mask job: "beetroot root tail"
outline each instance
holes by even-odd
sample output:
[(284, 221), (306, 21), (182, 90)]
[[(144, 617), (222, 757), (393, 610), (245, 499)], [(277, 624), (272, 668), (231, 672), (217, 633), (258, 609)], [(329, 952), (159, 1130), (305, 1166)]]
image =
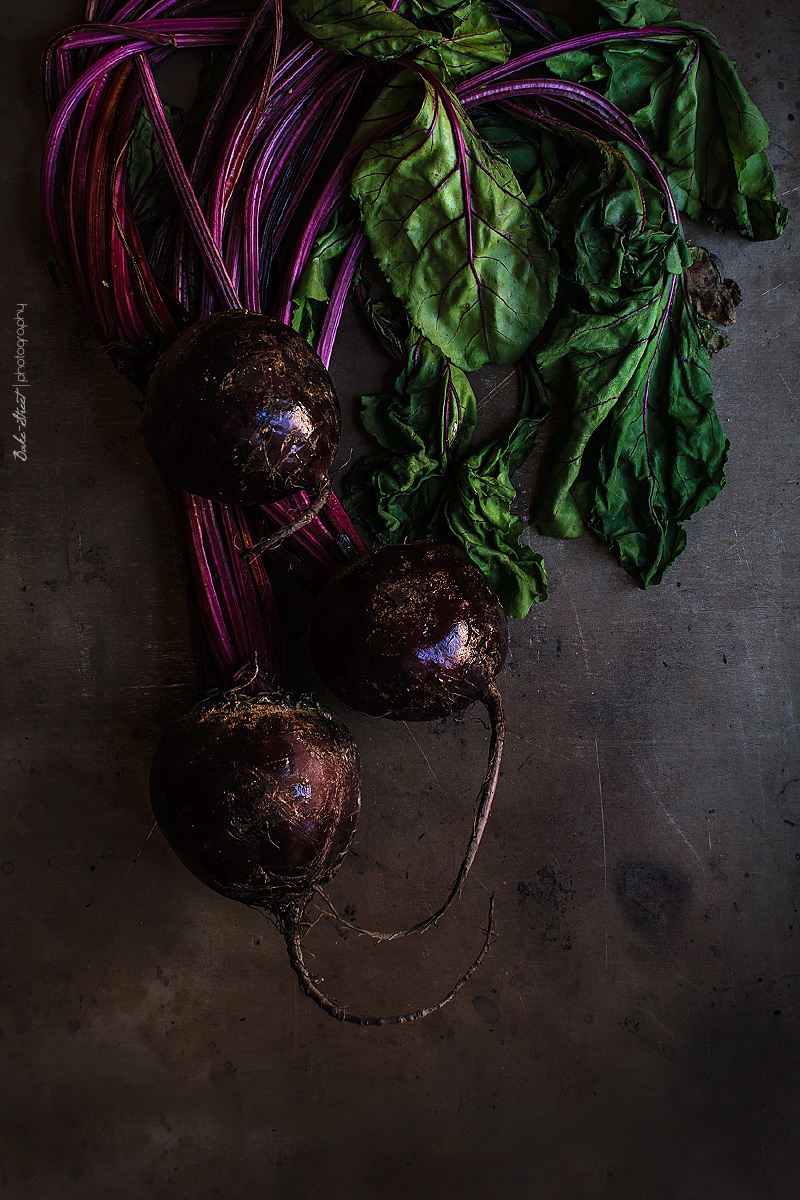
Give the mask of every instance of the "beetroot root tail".
[(316, 518), (331, 498), (332, 490), (332, 482), (330, 477), (325, 476), (316, 495), (295, 519), (277, 530), (267, 538), (263, 539), (245, 551), (244, 557), (249, 560), (268, 550), (276, 547), (283, 541), (307, 525)]
[(465, 855), (449, 894), (443, 904), (431, 915), (407, 929), (390, 932), (369, 930), (345, 919), (336, 910), (328, 898), (320, 889), (316, 889), (327, 905), (330, 912), (339, 924), (360, 934), (379, 940), (392, 940), (425, 930), (436, 924), (459, 895), (476, 856), (489, 817), (499, 775), (505, 736), (505, 725), (501, 695), (493, 682), (489, 683), (485, 696), (481, 698), (490, 717), (491, 736), (487, 771), (476, 802), (473, 826)]
[(488, 952), (492, 942), (494, 895), (490, 898), (485, 938), (481, 949), (476, 959), (445, 996), (434, 1004), (414, 1011), (396, 1015), (374, 1016), (353, 1014), (336, 1003), (320, 991), (308, 972), (302, 951), (301, 915), (296, 911), (283, 921), (281, 927), (285, 938), (291, 964), (297, 976), (302, 990), (311, 999), (325, 1012), (336, 1020), (361, 1026), (375, 1026), (403, 1024), (417, 1020), (436, 1012), (452, 1000), (461, 988), (475, 973)]

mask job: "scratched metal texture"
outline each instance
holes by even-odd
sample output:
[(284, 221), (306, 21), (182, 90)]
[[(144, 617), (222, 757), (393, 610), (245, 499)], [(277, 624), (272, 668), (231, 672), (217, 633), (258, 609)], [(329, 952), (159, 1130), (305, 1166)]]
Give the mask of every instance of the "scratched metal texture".
[[(2, 5), (3, 286), (0, 292), (2, 483), (2, 1000), (2, 1194), (10, 1200), (301, 1200), (321, 1190), (329, 1200), (793, 1200), (800, 1191), (798, 1142), (800, 779), (796, 695), (798, 658), (798, 226), (800, 101), (798, 11), (792, 1), (692, 3), (683, 11), (716, 31), (774, 130), (771, 160), (794, 222), (782, 241), (763, 246), (704, 232), (744, 294), (730, 349), (713, 361), (718, 413), (732, 444), (727, 488), (689, 527), (689, 548), (659, 588), (640, 592), (596, 542), (544, 542), (551, 598), (512, 628), (512, 653), (502, 683), (510, 732), (494, 814), (461, 904), (426, 936), (376, 947), (319, 920), (307, 941), (312, 968), (332, 994), (359, 1010), (404, 1010), (440, 996), (480, 947), (488, 894), (495, 892), (497, 940), (484, 965), (451, 1006), (416, 1026), (367, 1030), (337, 1025), (299, 994), (280, 939), (265, 919), (206, 890), (186, 872), (154, 829), (147, 796), (148, 765), (161, 730), (195, 695), (184, 605), (165, 509), (128, 388), (103, 357), (73, 299), (53, 282), (38, 212), (37, 167), (43, 130), (37, 58), (47, 36), (76, 17), (77, 4)], [(364, 760), (364, 812), (357, 841), (330, 894), (373, 926), (406, 923), (437, 905), (461, 855), (488, 741), (480, 711), (414, 728), (346, 714)], [(379, 385), (387, 370), (349, 321), (332, 365), (347, 411), (351, 439), (357, 391)], [(12, 336), (18, 303), (27, 305), (28, 461), (12, 458)], [(313, 682), (302, 652), (302, 599), (289, 589), (284, 595), (296, 683)], [(512, 386), (500, 371), (481, 384), (508, 405)]]

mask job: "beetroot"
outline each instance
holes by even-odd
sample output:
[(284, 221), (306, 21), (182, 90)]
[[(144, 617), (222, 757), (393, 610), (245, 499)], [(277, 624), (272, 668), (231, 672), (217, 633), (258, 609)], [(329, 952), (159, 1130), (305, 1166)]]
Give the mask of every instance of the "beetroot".
[(405, 721), (444, 717), (478, 700), (488, 709), (492, 731), (487, 772), (478, 797), (473, 828), (462, 865), (447, 900), (433, 915), (407, 930), (373, 936), (392, 937), (428, 927), (438, 919), (459, 893), (474, 858), (488, 818), (499, 774), (504, 738), (502, 700), (493, 680), (506, 662), (507, 624), (501, 603), (483, 574), (460, 549), (444, 543), (429, 541), (378, 546), (340, 568), (328, 581), (315, 601), (309, 628), (309, 645), (312, 661), (321, 678), (334, 694), (358, 711)]
[(378, 546), (340, 568), (324, 587), (315, 604), (309, 628), (309, 647), (315, 668), (328, 687), (351, 707), (366, 713), (404, 720), (433, 719), (451, 714), (470, 703), (485, 698), (493, 680), (504, 665), (507, 647), (507, 626), (503, 608), (485, 577), (461, 550), (444, 543), (425, 541)]
[(310, 978), (304, 962), (301, 943), (306, 907), (314, 889), (336, 872), (355, 834), (361, 802), (357, 747), (345, 726), (314, 703), (274, 695), (246, 698), (232, 690), (200, 702), (166, 731), (153, 758), (150, 786), (154, 813), (164, 836), (181, 860), (200, 880), (223, 895), (269, 913), (285, 938), (292, 965), (306, 994), (336, 1019), (362, 1025), (401, 1023), (429, 1014), (448, 1001), (478, 966), (489, 946), (489, 931), (479, 958), (445, 998), (432, 1006), (397, 1016), (357, 1016), (331, 1001)]
[(166, 731), (157, 749), (151, 770), (151, 801), (163, 834), (186, 866), (208, 886), (230, 898), (272, 909), (282, 909), (307, 896), (314, 885), (333, 876), (356, 831), (360, 804), (360, 780), (357, 748), (346, 727), (316, 705), (263, 696), (250, 700), (229, 695), (215, 702), (201, 702)]
[(226, 503), (257, 504), (272, 502), (303, 491), (323, 502), (330, 493), (330, 469), (340, 441), (341, 417), (337, 395), (327, 370), (302, 336), (274, 318), (241, 310), (217, 312), (190, 325), (160, 357), (149, 381), (143, 424), (146, 447), (154, 460), (171, 481), (187, 492)]

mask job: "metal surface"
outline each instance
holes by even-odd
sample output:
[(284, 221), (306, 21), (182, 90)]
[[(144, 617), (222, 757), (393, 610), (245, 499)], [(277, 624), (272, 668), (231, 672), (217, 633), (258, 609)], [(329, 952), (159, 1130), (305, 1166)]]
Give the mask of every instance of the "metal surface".
[[(797, 231), (800, 19), (795, 4), (693, 3), (684, 12), (714, 29), (774, 130), (771, 160), (794, 222), (781, 242), (759, 245), (699, 230), (744, 292), (730, 348), (713, 361), (717, 405), (732, 446), (726, 490), (689, 525), (689, 548), (661, 586), (642, 593), (594, 541), (544, 543), (552, 598), (512, 627), (512, 657), (502, 681), (510, 733), (495, 811), (461, 903), (425, 936), (376, 947), (321, 920), (307, 937), (311, 966), (334, 996), (361, 1010), (402, 1011), (443, 993), (480, 948), (489, 892), (496, 893), (497, 944), (452, 1005), (416, 1026), (364, 1030), (336, 1025), (300, 994), (277, 932), (259, 916), (202, 888), (169, 851), (153, 824), (147, 796), (148, 765), (159, 733), (195, 694), (184, 606), (168, 520), (127, 386), (104, 359), (72, 297), (54, 286), (38, 212), (37, 173), (43, 127), (37, 60), (46, 37), (76, 16), (72, 3), (10, 4), (3, 4), (2, 351), (3, 616), (2, 1030), (3, 1194), (11, 1200), (302, 1199), (321, 1191), (329, 1200), (589, 1200), (788, 1200), (800, 1191), (798, 1152), (800, 777), (797, 716), (798, 478)], [(330, 891), (373, 927), (410, 923), (442, 899), (465, 845), (488, 739), (480, 712), (416, 727), (347, 715), (363, 756), (365, 808), (355, 849)], [(332, 369), (347, 407), (384, 372), (351, 322), (339, 341)], [(14, 337), (19, 304), (26, 324), (27, 462), (12, 458)], [(285, 593), (297, 683), (312, 680), (303, 658), (299, 597)]]

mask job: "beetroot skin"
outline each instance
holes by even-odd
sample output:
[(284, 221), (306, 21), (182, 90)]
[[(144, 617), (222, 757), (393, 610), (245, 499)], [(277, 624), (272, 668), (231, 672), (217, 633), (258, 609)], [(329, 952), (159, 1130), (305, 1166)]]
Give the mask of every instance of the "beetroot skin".
[(230, 693), (216, 700), (199, 702), (165, 732), (154, 756), (151, 773), (151, 802), (163, 835), (187, 867), (208, 886), (230, 898), (275, 911), (309, 895), (315, 885), (332, 877), (355, 835), (360, 807), (360, 778), (357, 748), (346, 727), (315, 704), (267, 696), (252, 699), (232, 698)]
[(365, 713), (406, 720), (424, 720), (446, 716), (476, 700), (483, 700), (505, 661), (507, 646), (507, 622), (501, 604), (485, 577), (462, 550), (438, 541), (379, 545), (338, 570), (321, 591), (315, 603), (309, 630), (309, 646), (315, 669), (331, 691), (350, 706)]
[(360, 809), (359, 761), (355, 743), (344, 725), (311, 701), (290, 701), (274, 694), (249, 698), (232, 691), (201, 701), (167, 730), (156, 749), (151, 771), (151, 801), (161, 832), (180, 859), (198, 879), (221, 894), (271, 914), (285, 940), (291, 965), (305, 994), (336, 1020), (363, 1026), (401, 1024), (424, 1017), (448, 1003), (479, 966), (491, 943), (492, 905), (484, 944), (476, 960), (439, 1002), (410, 1012), (386, 1016), (354, 1014), (326, 996), (309, 973), (303, 958), (302, 937), (307, 924), (305, 912), (315, 888), (335, 874), (355, 835)]
[(340, 439), (341, 417), (337, 395), (327, 370), (302, 336), (281, 322), (260, 314), (236, 310), (215, 313), (194, 323), (160, 356), (149, 382), (143, 421), (144, 440), (151, 457), (172, 482), (187, 492), (226, 503), (268, 503), (302, 491), (315, 495), (326, 485)]

